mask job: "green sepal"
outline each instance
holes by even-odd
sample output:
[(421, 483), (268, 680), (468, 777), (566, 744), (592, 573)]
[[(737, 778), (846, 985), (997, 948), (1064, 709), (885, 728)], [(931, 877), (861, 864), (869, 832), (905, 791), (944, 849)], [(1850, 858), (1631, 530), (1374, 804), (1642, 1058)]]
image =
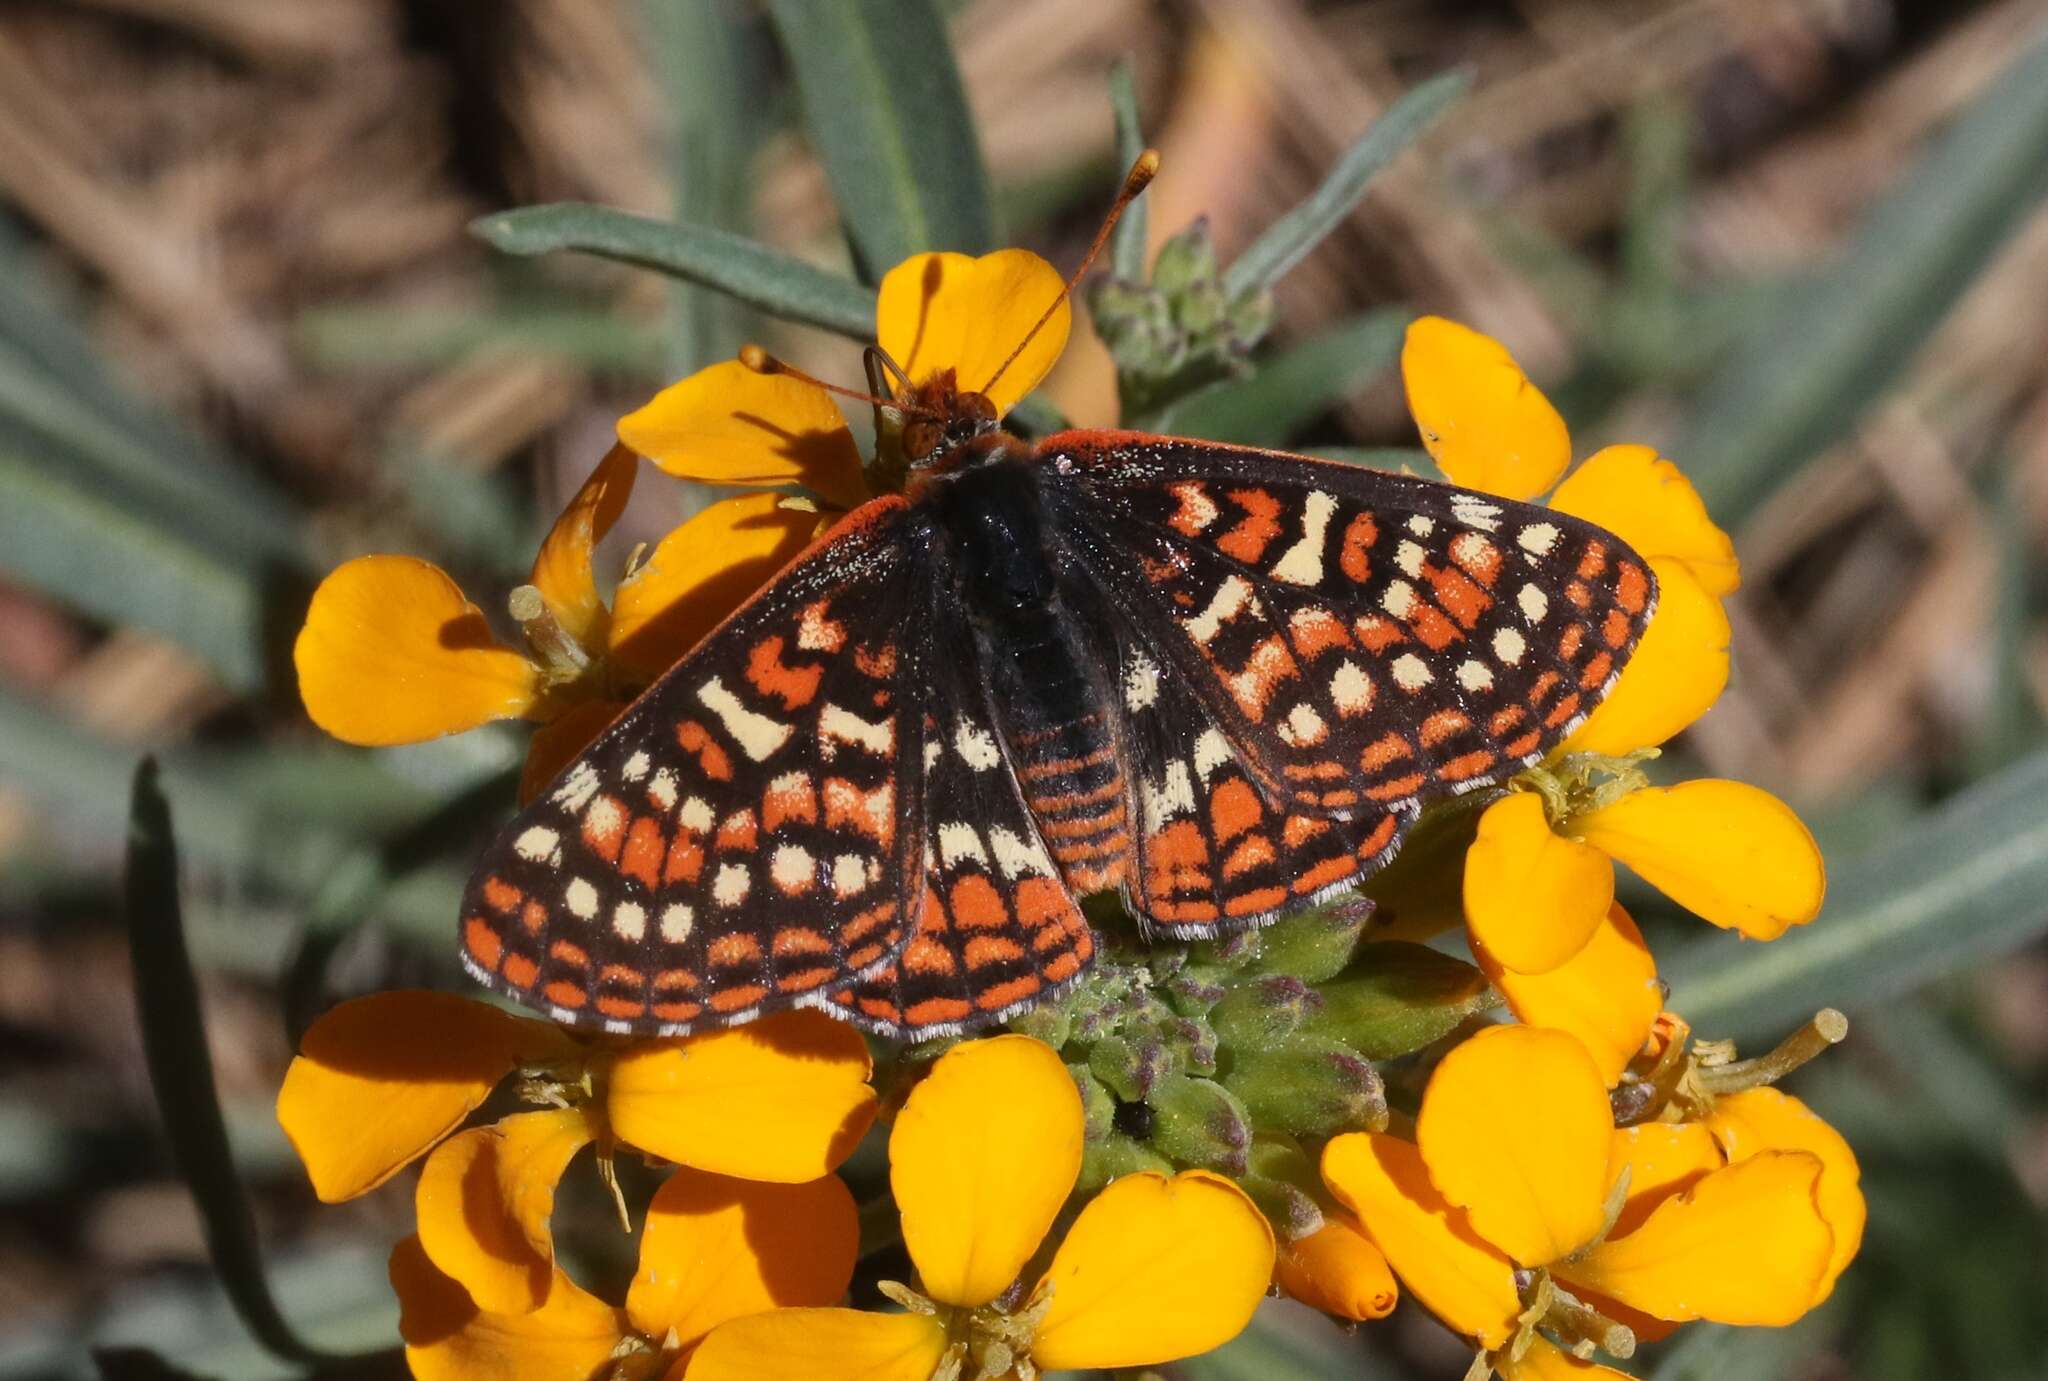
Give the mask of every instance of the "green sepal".
[(1263, 1048), (1292, 1034), (1309, 1014), (1319, 1009), (1322, 1001), (1314, 989), (1302, 980), (1289, 975), (1269, 975), (1233, 986), (1210, 1013), (1210, 1023), (1220, 1040), (1235, 1051)]
[(1081, 1095), (1084, 1114), (1084, 1135), (1087, 1143), (1099, 1143), (1111, 1133), (1117, 1102), (1106, 1086), (1084, 1064), (1069, 1063), (1067, 1067)]
[(1323, 1138), (1347, 1131), (1384, 1129), (1388, 1116), (1384, 1085), (1375, 1067), (1343, 1041), (1326, 1035), (1300, 1034), (1262, 1049), (1236, 1051), (1229, 1071), (1222, 1084), (1242, 1102), (1260, 1129)]
[(1374, 905), (1369, 898), (1349, 896), (1312, 911), (1284, 920), (1259, 932), (1257, 949), (1250, 957), (1248, 967), (1257, 972), (1288, 975), (1314, 985), (1340, 974), (1351, 960), (1374, 913)]
[(1278, 1236), (1285, 1241), (1295, 1241), (1313, 1234), (1324, 1225), (1323, 1210), (1315, 1199), (1289, 1181), (1266, 1178), (1253, 1171), (1238, 1178), (1238, 1183), (1266, 1217)]
[(1368, 1060), (1388, 1060), (1410, 1053), (1450, 1033), (1467, 1018), (1497, 1006), (1500, 1000), (1477, 967), (1417, 943), (1383, 942), (1362, 946), (1350, 969), (1341, 977), (1319, 985), (1324, 1006), (1303, 1023), (1303, 1032), (1337, 1040)]
[(1071, 1035), (1072, 1019), (1064, 1003), (1047, 1003), (1031, 1009), (1010, 1019), (1006, 1024), (1010, 1031), (1037, 1039), (1057, 1050), (1065, 1046)]
[(1089, 1050), (1088, 1068), (1121, 1102), (1132, 1103), (1146, 1101), (1168, 1064), (1163, 1043), (1144, 1034), (1131, 1037), (1107, 1036), (1094, 1042)]
[(1179, 1164), (1211, 1169), (1236, 1176), (1246, 1170), (1253, 1121), (1242, 1103), (1223, 1086), (1211, 1080), (1180, 1074), (1168, 1074), (1157, 1082), (1147, 1102), (1155, 1117), (1149, 1140), (1150, 1146)]
[(1112, 1132), (1101, 1140), (1086, 1143), (1082, 1168), (1076, 1184), (1076, 1192), (1090, 1195), (1112, 1180), (1128, 1174), (1149, 1171), (1172, 1176), (1176, 1168), (1172, 1162), (1144, 1144), (1124, 1134)]

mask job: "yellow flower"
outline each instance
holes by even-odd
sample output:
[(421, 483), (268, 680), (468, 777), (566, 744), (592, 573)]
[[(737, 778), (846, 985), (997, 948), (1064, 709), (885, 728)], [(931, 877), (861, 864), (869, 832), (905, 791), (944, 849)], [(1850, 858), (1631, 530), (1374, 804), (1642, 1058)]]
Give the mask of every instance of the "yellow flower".
[(909, 1095), (890, 1137), (891, 1185), (900, 1210), (904, 1243), (919, 1273), (918, 1291), (889, 1287), (909, 1312), (878, 1314), (845, 1309), (778, 1310), (726, 1324), (710, 1332), (689, 1366), (689, 1381), (761, 1381), (798, 1375), (820, 1381), (924, 1381), (948, 1367), (986, 1376), (1032, 1377), (1042, 1370), (1143, 1366), (1199, 1354), (1234, 1337), (1248, 1321), (1274, 1272), (1274, 1239), (1263, 1215), (1231, 1181), (1205, 1172), (1130, 1174), (1114, 1181), (1082, 1209), (1032, 1288), (1019, 1299), (1020, 1277), (1066, 1202), (1081, 1168), (1084, 1121), (1079, 1093), (1056, 1051), (1026, 1036), (1008, 1035), (955, 1046)]
[[(636, 1270), (621, 1310), (593, 1296), (551, 1265), (533, 1269), (542, 1285), (532, 1303), (491, 1299), (474, 1266), (495, 1259), (495, 1243), (480, 1238), (470, 1243), (460, 1263), (472, 1271), (449, 1270), (428, 1243), (429, 1221), (423, 1212), (419, 1233), (394, 1249), (389, 1273), (401, 1305), (400, 1330), (412, 1374), (423, 1381), (489, 1376), (521, 1381), (588, 1375), (614, 1359), (625, 1377), (681, 1376), (689, 1352), (714, 1326), (769, 1309), (824, 1304), (841, 1297), (851, 1278), (858, 1250), (858, 1210), (836, 1175), (800, 1184), (762, 1184), (680, 1168), (657, 1190), (649, 1206)], [(489, 1184), (469, 1189), (472, 1199), (491, 1200), (497, 1191)]]
[(1442, 318), (1424, 317), (1410, 327), (1401, 360), (1409, 402), (1427, 449), (1453, 482), (1526, 501), (1550, 490), (1549, 506), (1617, 533), (1643, 556), (1658, 578), (1657, 612), (1611, 693), (1558, 749), (1549, 779), (1535, 773), (1485, 811), (1465, 872), (1464, 905), (1472, 939), (1500, 968), (1524, 974), (1544, 974), (1577, 954), (1594, 936), (1613, 903), (1613, 860), (1622, 861), (1687, 909), (1718, 925), (1766, 940), (1817, 915), (1824, 890), (1823, 865), (1809, 832), (1784, 803), (1747, 784), (1704, 779), (1665, 789), (1642, 786), (1632, 760), (1694, 722), (1716, 700), (1727, 683), (1729, 626), (1719, 601), (1740, 583), (1732, 544), (1675, 465), (1643, 446), (1615, 445), (1596, 452), (1559, 484), (1571, 460), (1570, 439), (1560, 415), (1495, 340)]
[[(309, 1029), (279, 1091), (278, 1116), (322, 1201), (339, 1202), (369, 1191), (438, 1145), (418, 1192), (421, 1226), (428, 1249), (464, 1234), (503, 1246), (503, 1279), (481, 1287), (495, 1304), (546, 1290), (530, 1283), (554, 1257), (544, 1227), (555, 1181), (583, 1144), (622, 1145), (696, 1169), (761, 1181), (802, 1184), (830, 1173), (852, 1152), (877, 1110), (867, 1049), (854, 1029), (810, 1010), (777, 1014), (746, 1026), (674, 1040), (584, 1040), (561, 1028), (450, 994), (398, 990), (355, 999), (328, 1011)], [(523, 1073), (521, 1092), (549, 1110), (519, 1114), (444, 1141), (515, 1070)], [(500, 1203), (471, 1204), (466, 1189), (473, 1184), (501, 1185)]]
[(540, 721), (522, 779), (521, 799), (529, 799), (613, 719), (622, 707), (809, 542), (817, 531), (819, 515), (773, 494), (741, 496), (716, 503), (669, 533), (620, 583), (609, 606), (598, 593), (592, 550), (619, 519), (633, 488), (639, 461), (622, 445), (607, 455), (552, 526), (532, 566), (530, 585), (514, 593), (513, 606), (529, 647), (523, 652), (497, 641), (482, 613), (440, 568), (411, 556), (377, 555), (355, 559), (334, 570), (316, 590), (293, 652), (303, 701), (313, 722), (344, 742), (374, 746), (419, 742), (510, 717)]
[(1485, 1029), (1453, 1049), (1432, 1073), (1411, 1142), (1379, 1133), (1348, 1133), (1329, 1142), (1322, 1161), (1325, 1181), (1383, 1251), (1406, 1289), (1457, 1331), (1475, 1340), (1499, 1372), (1511, 1378), (1563, 1376), (1562, 1363), (1531, 1341), (1551, 1302), (1564, 1293), (1672, 1322), (1701, 1318), (1736, 1324), (1789, 1324), (1826, 1296), (1837, 1237), (1824, 1208), (1826, 1164), (1808, 1145), (1777, 1142), (1725, 1163), (1712, 1137), (1678, 1126), (1616, 1128), (1600, 1070), (1574, 1038), (1561, 1032), (1508, 1024)]

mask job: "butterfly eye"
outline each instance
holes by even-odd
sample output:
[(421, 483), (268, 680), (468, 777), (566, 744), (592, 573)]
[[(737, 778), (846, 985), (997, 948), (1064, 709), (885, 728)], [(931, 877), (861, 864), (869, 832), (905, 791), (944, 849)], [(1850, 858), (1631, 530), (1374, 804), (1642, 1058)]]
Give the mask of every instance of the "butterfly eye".
[(906, 457), (914, 462), (929, 458), (939, 447), (947, 432), (938, 422), (927, 420), (912, 420), (905, 425), (902, 432), (902, 443)]

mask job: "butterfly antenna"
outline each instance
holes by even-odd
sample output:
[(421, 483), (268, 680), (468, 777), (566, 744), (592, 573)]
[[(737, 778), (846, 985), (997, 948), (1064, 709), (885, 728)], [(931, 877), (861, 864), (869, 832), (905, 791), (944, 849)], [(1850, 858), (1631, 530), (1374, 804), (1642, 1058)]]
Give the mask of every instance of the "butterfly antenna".
[(742, 346), (738, 354), (739, 362), (750, 371), (765, 375), (782, 375), (811, 384), (829, 393), (915, 416), (938, 417), (937, 413), (929, 409), (906, 405), (892, 399), (828, 383), (792, 366), (753, 344)]
[(1158, 172), (1161, 159), (1157, 149), (1147, 148), (1134, 161), (1115, 200), (1082, 260), (1057, 296), (980, 390), (985, 395), (1022, 353), (1063, 302), (1067, 301), (1104, 247), (1126, 208), (1142, 193)]

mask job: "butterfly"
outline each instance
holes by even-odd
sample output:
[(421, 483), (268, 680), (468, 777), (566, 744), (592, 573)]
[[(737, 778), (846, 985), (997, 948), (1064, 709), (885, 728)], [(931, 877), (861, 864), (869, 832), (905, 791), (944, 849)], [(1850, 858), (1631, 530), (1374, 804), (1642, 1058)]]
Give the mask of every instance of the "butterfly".
[(946, 374), (895, 395), (911, 474), (904, 489), (856, 509), (653, 684), (483, 853), (461, 903), (461, 955), (476, 979), (565, 1023), (619, 1033), (675, 1035), (734, 1025), (783, 1008), (812, 1006), (888, 1037), (915, 1040), (974, 1031), (1058, 996), (1084, 976), (1099, 947), (1079, 899), (1115, 889), (1144, 934), (1193, 941), (1260, 927), (1355, 887), (1388, 860), (1428, 802), (1497, 785), (1560, 744), (1612, 687), (1655, 609), (1656, 583), (1645, 561), (1611, 533), (1560, 513), (1424, 479), (1271, 451), (1125, 431), (1067, 430), (1030, 443), (1000, 430), (988, 399)]

